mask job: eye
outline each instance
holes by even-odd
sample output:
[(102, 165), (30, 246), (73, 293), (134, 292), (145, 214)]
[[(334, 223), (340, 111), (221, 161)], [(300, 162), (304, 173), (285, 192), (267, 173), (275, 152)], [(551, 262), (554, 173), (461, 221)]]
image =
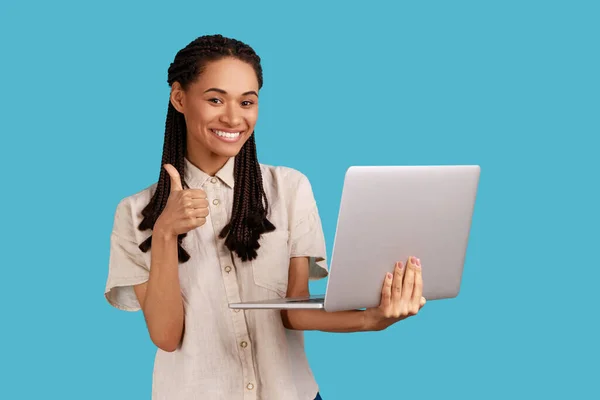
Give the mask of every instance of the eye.
[(243, 101), (242, 104), (242, 106), (249, 106), (254, 104), (254, 102), (250, 101)]
[(216, 98), (212, 98), (208, 100), (210, 102), (214, 104), (218, 104), (222, 101), (220, 99)]

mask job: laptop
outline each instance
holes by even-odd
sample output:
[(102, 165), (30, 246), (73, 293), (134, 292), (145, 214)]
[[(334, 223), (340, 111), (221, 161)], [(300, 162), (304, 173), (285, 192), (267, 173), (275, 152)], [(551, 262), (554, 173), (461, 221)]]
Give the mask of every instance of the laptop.
[(231, 309), (324, 309), (329, 312), (377, 307), (380, 303), (382, 286), (387, 272), (393, 272), (396, 261), (406, 262), (411, 255), (420, 258), (422, 266), (423, 284), (423, 296), (428, 300), (449, 299), (457, 296), (460, 290), (480, 175), (480, 165), (439, 165), (435, 166), (351, 166), (345, 175), (325, 294), (301, 298), (286, 298), (243, 302), (229, 304)]

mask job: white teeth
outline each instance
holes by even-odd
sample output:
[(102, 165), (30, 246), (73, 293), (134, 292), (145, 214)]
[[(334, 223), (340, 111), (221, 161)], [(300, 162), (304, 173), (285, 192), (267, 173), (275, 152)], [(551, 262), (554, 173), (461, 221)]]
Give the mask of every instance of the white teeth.
[(217, 135), (221, 137), (232, 139), (237, 138), (240, 134), (240, 132), (236, 132), (232, 133), (215, 130), (212, 131)]

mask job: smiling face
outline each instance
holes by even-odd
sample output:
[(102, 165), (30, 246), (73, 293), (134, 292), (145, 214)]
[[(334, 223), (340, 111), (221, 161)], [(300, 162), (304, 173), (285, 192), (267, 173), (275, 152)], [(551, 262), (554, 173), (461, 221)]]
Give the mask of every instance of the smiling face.
[(226, 160), (237, 155), (254, 130), (258, 115), (258, 97), (259, 85), (256, 73), (251, 64), (230, 57), (207, 63), (196, 81), (192, 82), (185, 90), (176, 82), (172, 85), (171, 100), (174, 107), (184, 115), (187, 128), (187, 157), (196, 165), (224, 164)]

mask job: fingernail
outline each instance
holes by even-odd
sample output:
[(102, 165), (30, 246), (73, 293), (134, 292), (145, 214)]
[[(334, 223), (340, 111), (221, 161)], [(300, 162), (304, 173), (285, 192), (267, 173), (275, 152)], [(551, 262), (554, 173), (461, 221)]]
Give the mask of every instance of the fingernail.
[(419, 258), (417, 258), (417, 266), (420, 267), (421, 267), (421, 262)]
[(403, 266), (403, 263), (402, 262), (398, 262), (397, 265), (397, 266), (399, 270), (402, 270)]
[(415, 257), (411, 257), (411, 262), (416, 265), (417, 262)]
[(391, 273), (387, 273), (387, 279), (391, 279), (393, 275)]

